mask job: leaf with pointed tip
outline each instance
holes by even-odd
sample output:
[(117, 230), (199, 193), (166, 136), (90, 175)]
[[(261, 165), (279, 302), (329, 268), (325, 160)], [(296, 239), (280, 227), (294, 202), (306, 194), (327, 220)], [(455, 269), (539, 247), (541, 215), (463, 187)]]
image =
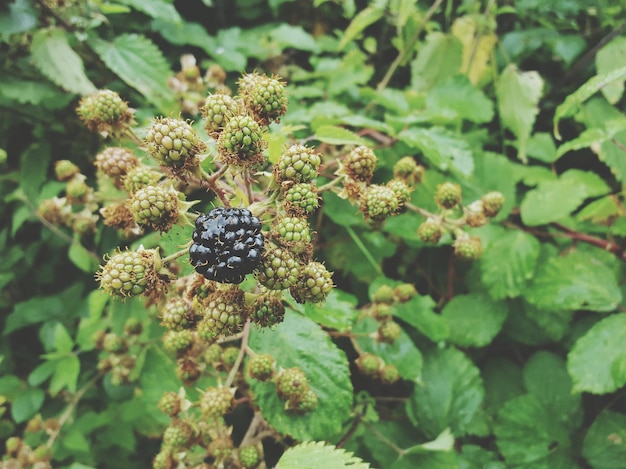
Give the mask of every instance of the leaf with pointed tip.
[(320, 468), (329, 469), (339, 469), (348, 467), (351, 469), (369, 469), (370, 465), (351, 453), (320, 441), (313, 441), (309, 442), (305, 442), (290, 448), (284, 453), (276, 465), (276, 469), (316, 469)]

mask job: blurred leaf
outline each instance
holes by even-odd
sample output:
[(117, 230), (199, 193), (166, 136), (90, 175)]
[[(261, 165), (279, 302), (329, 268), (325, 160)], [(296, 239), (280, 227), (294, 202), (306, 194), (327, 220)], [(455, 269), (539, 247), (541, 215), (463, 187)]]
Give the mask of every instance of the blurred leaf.
[(434, 300), (429, 296), (424, 296), (418, 295), (406, 302), (397, 304), (392, 307), (392, 314), (414, 327), (432, 341), (437, 342), (447, 339), (450, 334), (449, 325), (441, 315), (434, 312), (435, 304)]
[(622, 299), (622, 295), (614, 273), (591, 253), (572, 251), (565, 256), (549, 258), (539, 266), (533, 280), (526, 290), (524, 296), (527, 301), (541, 310), (570, 310), (583, 309), (600, 312), (609, 312), (615, 310)]
[[(164, 393), (168, 391), (178, 392), (182, 384), (181, 380), (176, 374), (175, 370), (176, 368), (174, 360), (170, 357), (161, 349), (154, 346), (147, 349), (141, 370), (139, 382), (142, 392), (142, 400), (154, 409)], [(166, 424), (169, 422), (169, 418), (166, 414), (158, 412), (155, 416), (159, 422)]]
[(526, 394), (515, 398), (505, 403), (498, 414), (494, 428), (496, 443), (500, 451), (504, 456), (508, 465), (512, 467), (524, 467), (536, 469), (573, 469), (578, 467), (570, 455), (571, 445), (569, 433), (563, 424), (550, 413), (534, 395)]
[(140, 0), (117, 0), (122, 3), (131, 7), (153, 18), (157, 18), (177, 22), (181, 22), (183, 21), (171, 0), (152, 0), (148, 2)]
[(490, 122), (493, 118), (494, 113), (492, 101), (481, 91), (472, 85), (468, 78), (463, 75), (456, 75), (438, 84), (429, 91), (426, 98), (426, 104), (429, 110), (440, 109), (450, 110), (456, 115), (458, 120), (465, 119), (477, 123), (485, 123)]
[(255, 396), (255, 400), (267, 422), (279, 432), (301, 440), (319, 440), (329, 438), (340, 431), (344, 422), (348, 419), (353, 396), (348, 363), (344, 353), (334, 344), (320, 326), (309, 319), (292, 312), (288, 311), (283, 322), (270, 332), (251, 331), (249, 345), (257, 353), (268, 353), (276, 358), (277, 366), (283, 368), (300, 367), (308, 378), (310, 389), (316, 393), (319, 403), (317, 408), (303, 415), (299, 415), (285, 410), (285, 402), (279, 399), (274, 382), (262, 382), (246, 378)]
[(27, 31), (31, 29), (37, 25), (37, 12), (33, 7), (29, 0), (16, 0), (12, 2), (8, 2), (8, 12), (4, 11), (0, 12), (0, 38), (8, 38), (10, 35)]
[(16, 397), (11, 406), (11, 412), (13, 420), (17, 423), (25, 422), (35, 415), (41, 408), (44, 402), (45, 394), (41, 389), (35, 389), (31, 388), (25, 390), (18, 395)]
[(582, 454), (594, 469), (621, 469), (626, 461), (626, 415), (609, 410), (605, 410), (597, 416), (588, 431), (585, 437), (582, 450)]
[(527, 144), (533, 129), (536, 116), (539, 112), (538, 103), (541, 97), (543, 88), (543, 79), (536, 71), (520, 72), (514, 64), (507, 66), (500, 76), (497, 86), (497, 94), (500, 117), (504, 126), (513, 132), (517, 138), (518, 158), (526, 163)]
[[(622, 64), (626, 63), (626, 38), (622, 36), (617, 36), (601, 48), (595, 56), (596, 62), (596, 66), (598, 75), (604, 75), (620, 68)], [(615, 104), (622, 98), (624, 91), (624, 83), (626, 76), (621, 77), (623, 78), (614, 81), (601, 88), (602, 93), (611, 104)]]
[(411, 84), (413, 88), (419, 91), (425, 91), (459, 72), (463, 61), (463, 46), (457, 37), (440, 32), (435, 31), (428, 34), (424, 43), (418, 52), (416, 59), (411, 62)]
[(558, 129), (558, 125), (561, 119), (573, 115), (583, 103), (598, 91), (604, 88), (611, 83), (619, 80), (623, 81), (626, 76), (626, 67), (623, 67), (604, 74), (600, 74), (593, 77), (575, 91), (567, 96), (563, 103), (556, 107), (553, 124), (554, 128), (553, 131), (556, 138), (560, 140), (561, 136)]
[(51, 150), (50, 145), (45, 142), (34, 142), (21, 154), (20, 161), (20, 187), (29, 201), (35, 202), (38, 198), (40, 188), (47, 179), (47, 168), (49, 163)]
[(313, 137), (319, 141), (333, 145), (367, 145), (367, 141), (363, 139), (356, 134), (344, 128), (330, 125), (324, 125), (317, 128)]
[(357, 13), (354, 17), (343, 33), (341, 40), (338, 46), (338, 50), (341, 51), (347, 44), (358, 36), (369, 26), (373, 24), (383, 17), (384, 13), (384, 9), (373, 6), (368, 6)]
[(488, 244), (480, 260), (481, 279), (491, 296), (495, 299), (513, 298), (522, 294), (528, 282), (532, 278), (540, 251), (540, 243), (535, 237), (520, 230), (506, 230), (499, 237)]
[(363, 226), (366, 224), (362, 214), (346, 199), (341, 198), (337, 195), (329, 191), (322, 194), (323, 202), (323, 213), (330, 218), (332, 222), (341, 226)]
[(173, 93), (167, 86), (167, 78), (171, 73), (169, 65), (159, 49), (152, 41), (144, 36), (136, 34), (123, 34), (116, 37), (112, 43), (96, 38), (89, 40), (90, 44), (110, 70), (116, 74), (130, 86), (134, 88), (142, 94), (164, 114), (168, 114), (176, 108)]
[(490, 356), (487, 360), (481, 364), (481, 375), (484, 381), (485, 391), (485, 398), (484, 403), (486, 410), (489, 414), (495, 414), (505, 402), (524, 393), (522, 370), (518, 365), (506, 357), (500, 356)]
[(56, 368), (53, 376), (50, 382), (48, 389), (52, 396), (56, 396), (61, 390), (66, 389), (72, 393), (76, 392), (77, 384), (80, 371), (80, 362), (77, 356), (72, 354), (54, 361)]
[(450, 331), (449, 336), (450, 342), (461, 347), (482, 347), (488, 345), (499, 332), (507, 315), (507, 309), (503, 303), (494, 302), (489, 296), (483, 293), (474, 293), (466, 295), (457, 295), (445, 306), (441, 314), (447, 322)]
[(335, 287), (329, 294), (325, 302), (321, 304), (316, 304), (306, 303), (304, 306), (304, 313), (308, 318), (325, 327), (334, 329), (340, 331), (346, 331), (350, 329), (359, 313), (356, 307), (357, 303), (356, 297)]
[(552, 163), (558, 159), (560, 155), (558, 154), (553, 138), (548, 132), (537, 132), (532, 135), (528, 141), (527, 148), (527, 155), (545, 163)]
[(481, 26), (474, 17), (468, 15), (455, 19), (451, 29), (452, 34), (460, 40), (463, 46), (463, 50), (461, 72), (467, 75), (471, 83), (475, 85), (479, 84), (487, 71), (489, 62), (498, 39), (495, 34), (488, 34), (480, 30)]
[(594, 394), (604, 394), (613, 392), (626, 384), (626, 350), (623, 346), (626, 340), (626, 314), (621, 313), (612, 315), (596, 323), (586, 334), (576, 341), (568, 356), (568, 361), (567, 365), (568, 371), (574, 382), (574, 392), (588, 392)]
[(288, 449), (283, 454), (277, 464), (275, 469), (316, 469), (322, 467), (329, 469), (339, 469), (347, 467), (354, 469), (367, 469), (371, 466), (359, 458), (346, 451), (324, 443), (325, 442), (311, 442), (301, 443)]
[(68, 251), (68, 258), (81, 270), (88, 273), (92, 273), (96, 271), (99, 264), (98, 260), (93, 257), (87, 249), (83, 247), (79, 240), (71, 244)]
[(295, 26), (283, 23), (278, 26), (270, 30), (270, 37), (276, 41), (283, 48), (291, 48), (299, 50), (314, 52), (318, 50), (318, 46), (314, 38), (300, 26)]
[(421, 353), (406, 333), (402, 330), (399, 337), (391, 344), (378, 341), (375, 337), (378, 325), (377, 321), (372, 318), (364, 318), (355, 325), (353, 332), (360, 334), (356, 339), (363, 352), (372, 353), (382, 358), (385, 364), (392, 364), (396, 366), (401, 377), (408, 380), (419, 380), (421, 374), (423, 358)]
[(467, 142), (459, 138), (458, 135), (446, 129), (439, 127), (433, 127), (428, 129), (418, 128), (412, 128), (401, 132), (398, 137), (404, 143), (411, 147), (419, 149), (429, 161), (433, 165), (444, 172), (451, 171), (457, 171), (466, 176), (470, 175), (474, 168), (474, 164), (471, 150)]
[(414, 390), (407, 403), (407, 412), (412, 422), (428, 437), (433, 438), (449, 427), (456, 437), (464, 435), (475, 413), (483, 402), (484, 392), (482, 380), (478, 369), (465, 354), (453, 348), (446, 349), (434, 349), (425, 354), (421, 381), (415, 383)]
[(81, 57), (70, 47), (68, 40), (67, 33), (61, 29), (42, 30), (37, 31), (33, 36), (31, 47), (31, 54), (34, 64), (40, 72), (57, 85), (68, 91), (82, 95), (94, 92), (96, 88), (86, 75)]
[(489, 451), (479, 446), (468, 444), (462, 446), (458, 468), (459, 469), (506, 469), (505, 464), (499, 460), (499, 455), (495, 452)]
[(580, 206), (587, 197), (584, 184), (574, 178), (559, 178), (558, 180), (541, 182), (537, 188), (526, 193), (525, 197), (520, 206), (522, 221), (527, 226), (534, 226), (541, 225), (560, 220), (566, 217)]

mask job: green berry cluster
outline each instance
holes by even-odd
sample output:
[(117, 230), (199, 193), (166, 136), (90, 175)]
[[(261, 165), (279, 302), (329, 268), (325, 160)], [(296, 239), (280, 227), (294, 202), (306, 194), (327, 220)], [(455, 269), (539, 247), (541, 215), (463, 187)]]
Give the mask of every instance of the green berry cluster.
[(321, 164), (321, 157), (313, 148), (297, 144), (289, 147), (282, 153), (277, 163), (274, 167), (274, 174), (277, 181), (281, 183), (285, 182), (300, 183), (309, 183), (318, 175), (318, 171)]
[(275, 360), (270, 354), (258, 354), (250, 358), (247, 368), (248, 375), (253, 379), (260, 381), (267, 381), (273, 378), (275, 374)]
[(311, 389), (307, 377), (300, 368), (294, 367), (282, 370), (276, 377), (275, 380), (277, 387), (277, 393), (279, 398), (285, 401), (285, 410), (297, 413), (304, 413), (312, 411), (318, 406), (318, 398), (315, 392)]
[(194, 303), (194, 310), (201, 318), (197, 324), (197, 331), (199, 336), (203, 339), (210, 342), (218, 337), (231, 335), (241, 330), (248, 316), (248, 309), (244, 302), (244, 292), (236, 287), (228, 290), (219, 290), (212, 294), (201, 302)]
[(239, 83), (239, 95), (245, 103), (246, 108), (250, 110), (257, 121), (262, 125), (268, 125), (272, 122), (279, 122), (281, 117), (286, 113), (287, 107), (287, 98), (285, 90), (285, 83), (277, 76), (267, 76), (254, 73), (243, 76)]
[(166, 168), (177, 169), (188, 168), (197, 166), (198, 162), (197, 155), (205, 150), (206, 146), (200, 139), (197, 133), (189, 123), (181, 119), (167, 118), (156, 118), (148, 129), (146, 134), (145, 141), (148, 152), (159, 164)]
[(137, 251), (120, 251), (111, 256), (106, 263), (96, 275), (96, 279), (100, 281), (101, 288), (112, 296), (122, 297), (135, 296), (142, 294), (152, 294), (157, 292), (159, 282), (155, 269), (155, 260), (156, 252), (151, 250), (139, 250)]
[(80, 101), (77, 108), (77, 113), (80, 118), (90, 130), (96, 131), (106, 137), (110, 135), (121, 135), (127, 128), (133, 119), (133, 112), (117, 93), (113, 91), (104, 89), (106, 90), (99, 90), (89, 95), (83, 97)]
[(168, 231), (178, 218), (179, 214), (179, 205), (178, 192), (172, 188), (167, 189), (160, 186), (146, 186), (135, 191), (128, 203), (128, 207), (133, 216), (135, 221), (140, 225), (144, 225), (160, 231)]
[(204, 105), (201, 109), (202, 115), (205, 120), (205, 128), (208, 134), (213, 137), (218, 137), (220, 132), (231, 118), (239, 114), (239, 109), (236, 101), (231, 96), (224, 94), (209, 94)]
[(160, 313), (162, 325), (169, 330), (178, 331), (192, 327), (195, 322), (195, 314), (189, 302), (182, 298), (174, 297), (169, 299), (168, 299), (161, 309)]
[(234, 404), (234, 399), (232, 391), (230, 389), (221, 387), (208, 387), (203, 393), (200, 402), (200, 408), (204, 416), (211, 418), (222, 417), (228, 413), (232, 408)]
[(224, 164), (238, 166), (257, 166), (265, 162), (262, 153), (267, 144), (263, 138), (263, 132), (258, 122), (248, 115), (243, 114), (234, 116), (229, 119), (219, 135), (218, 144), (221, 159)]
[(392, 364), (386, 364), (384, 360), (376, 354), (370, 353), (364, 353), (359, 356), (355, 362), (356, 366), (363, 375), (373, 379), (379, 379), (385, 384), (392, 384), (396, 382), (400, 379), (400, 375), (396, 366)]

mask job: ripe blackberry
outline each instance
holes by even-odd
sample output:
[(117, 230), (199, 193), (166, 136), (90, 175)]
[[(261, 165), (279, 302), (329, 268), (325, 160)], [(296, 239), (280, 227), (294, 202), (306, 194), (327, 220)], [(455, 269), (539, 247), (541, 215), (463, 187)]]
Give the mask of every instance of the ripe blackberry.
[(249, 210), (243, 209), (218, 207), (203, 215), (199, 216), (195, 223), (195, 229), (192, 236), (194, 242), (190, 248), (189, 252), (191, 263), (197, 272), (208, 279), (223, 283), (232, 283), (237, 284), (242, 282), (246, 274), (251, 273), (259, 264), (264, 246), (264, 238), (261, 232), (261, 223), (259, 219), (253, 216)]

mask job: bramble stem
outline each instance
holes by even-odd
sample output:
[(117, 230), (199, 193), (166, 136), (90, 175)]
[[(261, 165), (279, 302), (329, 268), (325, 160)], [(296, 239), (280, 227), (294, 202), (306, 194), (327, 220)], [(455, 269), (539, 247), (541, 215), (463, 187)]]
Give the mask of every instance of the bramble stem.
[[(183, 256), (187, 254), (189, 250), (188, 249), (189, 245), (179, 251), (163, 258), (161, 260), (163, 264), (166, 264)], [(191, 242), (187, 244), (191, 245)]]
[(233, 383), (235, 379), (236, 375), (245, 355), (245, 350), (246, 352), (248, 342), (249, 334), (251, 327), (251, 322), (248, 318), (243, 328), (241, 340), (242, 341), (238, 356), (225, 382), (224, 387), (230, 387)]
[(373, 256), (354, 231), (350, 226), (345, 226), (346, 230), (352, 239), (359, 249), (361, 251), (368, 261), (374, 268), (378, 274), (382, 274), (382, 270), (380, 266), (376, 261)]

